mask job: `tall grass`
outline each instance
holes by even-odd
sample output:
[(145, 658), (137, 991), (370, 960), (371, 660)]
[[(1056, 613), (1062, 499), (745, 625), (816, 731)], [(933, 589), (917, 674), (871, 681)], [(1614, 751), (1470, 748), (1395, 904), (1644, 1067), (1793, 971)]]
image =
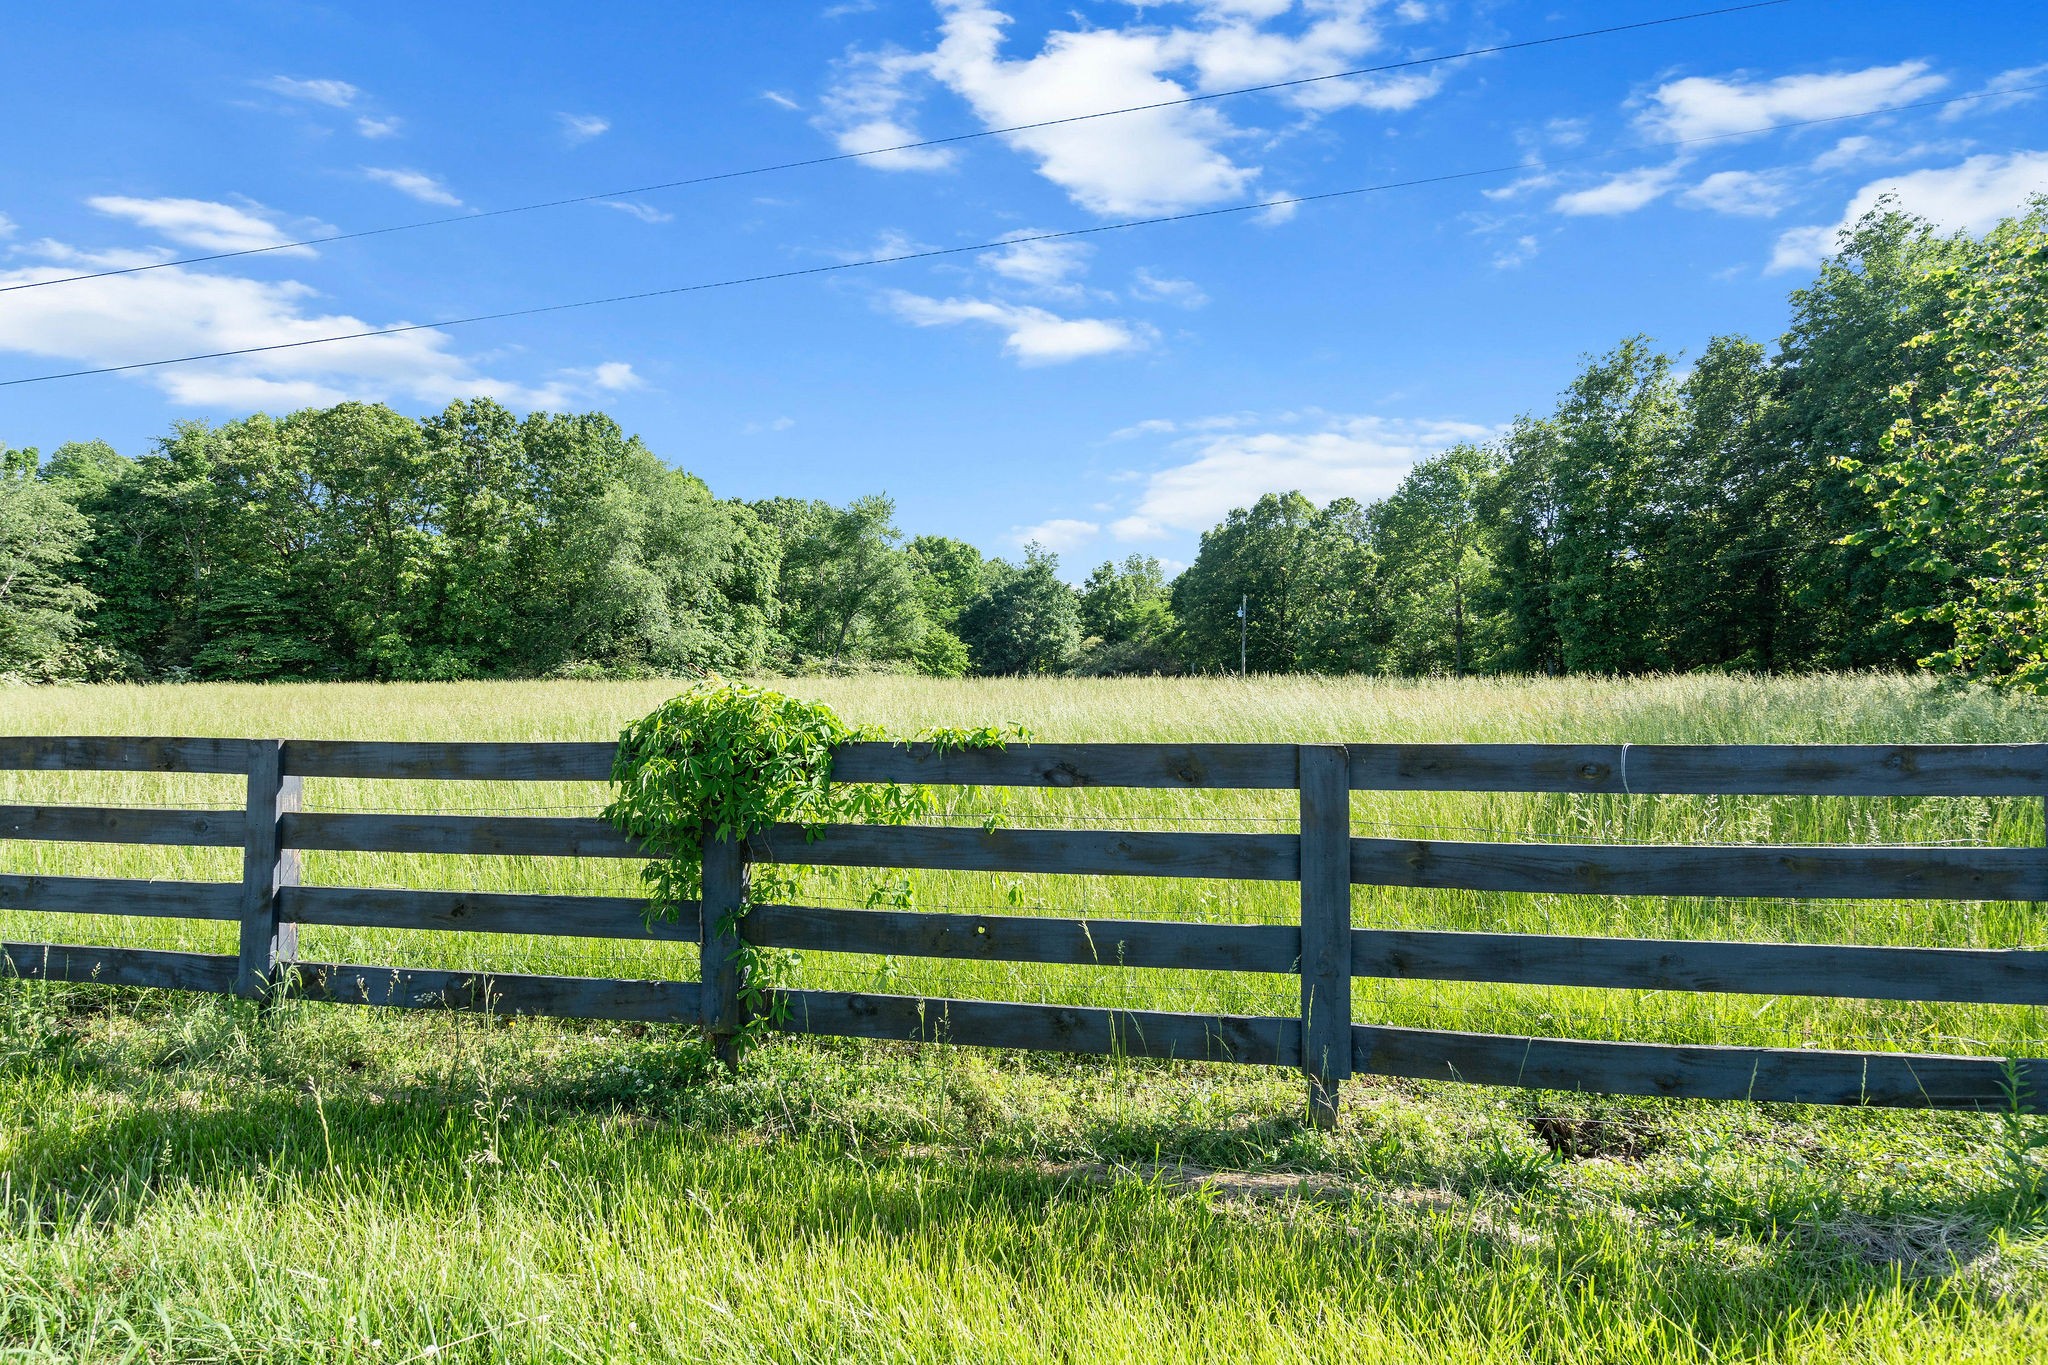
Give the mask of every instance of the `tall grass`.
[[(1396, 682), (1322, 678), (936, 681), (906, 678), (808, 679), (786, 685), (830, 701), (848, 719), (908, 735), (930, 726), (1016, 721), (1046, 740), (1761, 742), (2004, 742), (2048, 738), (2048, 708), (1901, 676), (1693, 677), (1647, 680)], [(9, 731), (497, 740), (608, 738), (663, 697), (668, 684), (536, 683), (440, 685), (32, 689), (6, 693)], [(2041, 844), (2042, 801), (2016, 798), (1847, 799), (1366, 792), (1352, 799), (1356, 833), (1455, 839), (1681, 843)], [(1359, 1017), (1393, 1023), (1581, 1037), (2029, 1054), (2048, 1045), (2038, 1009), (1401, 982), (1360, 983)], [(1357, 925), (1957, 947), (2020, 947), (2048, 941), (2040, 906), (2004, 902), (1748, 900), (1434, 892), (1358, 887), (1353, 898)], [(1292, 886), (1183, 880), (819, 869), (804, 876), (806, 902), (1238, 923), (1288, 922), (1296, 916)], [(795, 970), (800, 984), (829, 988), (1243, 1013), (1292, 1013), (1289, 977), (928, 961), (812, 953)], [(940, 819), (956, 823), (1210, 830), (1292, 830), (1292, 792), (943, 791)], [(691, 976), (695, 951), (687, 945), (313, 928), (301, 940), (307, 959), (638, 976)], [(634, 894), (637, 865), (607, 860), (314, 853), (305, 860), (308, 884)], [(308, 809), (595, 814), (606, 798), (601, 784), (313, 780), (306, 783)], [(0, 800), (237, 806), (238, 779), (168, 775), (0, 773)], [(12, 871), (235, 879), (236, 851), (14, 843), (0, 846), (0, 866)], [(0, 915), (6, 937), (226, 949), (232, 925)]]
[[(771, 1044), (725, 1078), (684, 1029), (414, 1014), (292, 1003), (262, 1016), (238, 1001), (0, 982), (0, 1358), (28, 1360), (1467, 1361), (2031, 1361), (2048, 1356), (2048, 1244), (2007, 1174), (2018, 1155), (1982, 1117), (1603, 1100), (1405, 1083), (1353, 1083), (1339, 1132), (1302, 1127), (1299, 1078), (1261, 1069), (1078, 1060), (821, 1040)], [(787, 685), (903, 734), (929, 725), (1019, 721), (1047, 740), (2007, 741), (2048, 739), (2044, 709), (1902, 677), (1521, 682), (804, 680)], [(0, 691), (0, 732), (479, 739), (609, 738), (668, 691), (662, 684), (540, 684), (40, 689)], [(1360, 982), (1359, 1017), (1546, 1034), (2023, 1051), (2043, 1030), (2037, 1010)], [(1358, 831), (1577, 840), (2040, 843), (2041, 802), (1630, 798), (1357, 793)], [(1356, 923), (1951, 945), (2042, 944), (2039, 906), (1484, 896), (1357, 889)], [(1291, 886), (840, 871), (807, 878), (810, 900), (1246, 922), (1291, 920)], [(1288, 979), (805, 956), (805, 984), (1291, 1013)], [(308, 957), (497, 969), (689, 975), (694, 954), (673, 945), (308, 929)], [(1018, 792), (946, 791), (950, 819), (1197, 829), (1291, 829), (1291, 793)], [(632, 892), (633, 866), (599, 861), (319, 855), (307, 859), (310, 882)], [(314, 780), (312, 809), (595, 809), (602, 786)], [(237, 778), (0, 772), (0, 801), (239, 806)], [(6, 870), (234, 879), (234, 852), (8, 842)], [(219, 926), (0, 912), (5, 937), (231, 948)]]

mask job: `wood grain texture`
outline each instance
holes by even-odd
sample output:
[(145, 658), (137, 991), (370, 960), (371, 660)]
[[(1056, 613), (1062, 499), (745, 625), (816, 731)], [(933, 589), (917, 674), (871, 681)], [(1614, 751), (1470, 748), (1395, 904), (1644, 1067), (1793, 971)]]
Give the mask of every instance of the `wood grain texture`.
[(759, 946), (813, 951), (993, 961), (1223, 971), (1291, 973), (1297, 969), (1300, 932), (1294, 925), (1224, 925), (1153, 921), (1063, 919), (1044, 917), (766, 905), (755, 907), (741, 924), (744, 939)]
[(425, 891), (339, 887), (289, 887), (280, 892), (280, 913), (291, 922), (306, 924), (377, 928), (434, 930), (566, 937), (697, 942), (697, 907), (688, 906), (684, 922), (646, 921), (646, 902), (640, 898), (516, 893)]
[(1752, 994), (2008, 1004), (2048, 1004), (2048, 951), (1854, 946), (1638, 939), (1527, 934), (1362, 929), (1353, 931), (1353, 973), (1359, 977)]
[(1867, 796), (2039, 795), (2048, 787), (2048, 744), (1970, 745), (1628, 745), (1624, 764), (1623, 745), (1521, 744), (1355, 744), (1349, 746), (1353, 789), (1402, 790)]
[(234, 988), (237, 966), (236, 956), (142, 949), (0, 942), (0, 972), (24, 979), (229, 994)]
[(292, 740), (285, 744), (285, 772), (298, 776), (427, 780), (610, 782), (616, 742), (546, 741), (522, 742), (429, 742)]
[(217, 882), (149, 881), (136, 879), (0, 874), (0, 909), (62, 913), (135, 916), (221, 921), (239, 918), (243, 894), (239, 883)]
[(1299, 747), (1300, 913), (1300, 991), (1305, 1070), (1309, 1081), (1309, 1115), (1315, 1127), (1335, 1128), (1341, 1083), (1351, 1075), (1352, 985), (1350, 838), (1350, 794), (1346, 751), (1340, 746), (1304, 745)]
[(747, 1021), (742, 997), (741, 942), (738, 918), (748, 896), (751, 874), (744, 844), (737, 839), (719, 839), (708, 825), (702, 833), (702, 874), (700, 912), (700, 1003), (702, 1027), (714, 1050), (728, 1067), (738, 1064), (735, 1040)]
[[(1354, 1066), (1359, 1073), (1539, 1089), (1684, 1098), (1947, 1109), (1992, 1109), (2006, 1104), (2001, 1060), (1917, 1054), (1675, 1045), (1529, 1038), (1362, 1025), (1354, 1027)], [(2043, 1106), (2041, 1084), (2048, 1079), (2048, 1062), (2028, 1060), (2019, 1065), (2035, 1109)]]
[(777, 1028), (788, 1032), (1045, 1051), (1299, 1066), (1302, 1059), (1298, 1019), (1215, 1016), (1033, 1004), (985, 1002), (803, 990), (771, 992)]
[(1297, 873), (1299, 841), (1295, 835), (1180, 833), (849, 825), (827, 826), (812, 840), (801, 826), (777, 825), (753, 835), (747, 842), (756, 860), (800, 865), (893, 867), (952, 870), (1292, 881)]
[(154, 844), (209, 847), (234, 847), (243, 844), (245, 821), (243, 810), (181, 810), (177, 809), (10, 805), (0, 807), (0, 839), (133, 844)]
[(235, 993), (249, 999), (268, 1000), (280, 966), (297, 956), (297, 926), (280, 918), (277, 891), (298, 881), (299, 854), (279, 844), (280, 817), (298, 808), (302, 795), (302, 780), (282, 772), (282, 743), (270, 741), (251, 743), (247, 787), (243, 879), (241, 891), (239, 966)]
[(1282, 744), (1018, 743), (998, 749), (942, 751), (927, 743), (858, 742), (840, 746), (834, 753), (833, 782), (1069, 788), (1092, 787), (1212, 789), (1281, 789), (1295, 786), (1294, 746)]
[(1750, 898), (2048, 900), (2048, 849), (1879, 846), (1646, 846), (1488, 843), (1381, 839), (1352, 840), (1352, 877), (1356, 883), (1424, 888), (1574, 894)]
[(585, 978), (392, 968), (320, 963), (299, 963), (289, 975), (290, 997), (336, 1003), (518, 1015), (696, 1024), (699, 1011), (697, 983), (684, 981)]
[(646, 857), (639, 844), (597, 818), (376, 814), (341, 814), (304, 812), (285, 816), (281, 831), (287, 847), (315, 850), (621, 858)]
[(223, 738), (0, 736), (0, 769), (33, 770), (182, 772), (216, 774), (238, 774), (246, 772), (248, 739)]

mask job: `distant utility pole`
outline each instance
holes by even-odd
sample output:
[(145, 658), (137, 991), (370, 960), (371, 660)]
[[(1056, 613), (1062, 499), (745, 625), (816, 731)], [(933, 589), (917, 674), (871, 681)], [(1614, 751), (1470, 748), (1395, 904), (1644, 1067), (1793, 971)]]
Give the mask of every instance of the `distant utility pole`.
[(1242, 595), (1238, 614), (1240, 622), (1240, 675), (1242, 680), (1247, 677), (1247, 615), (1248, 595)]

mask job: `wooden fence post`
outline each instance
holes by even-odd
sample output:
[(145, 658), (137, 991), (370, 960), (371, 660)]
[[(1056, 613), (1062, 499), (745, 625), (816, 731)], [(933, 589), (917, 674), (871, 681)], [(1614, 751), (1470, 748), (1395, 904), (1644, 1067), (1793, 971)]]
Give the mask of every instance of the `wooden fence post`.
[(1334, 745), (1298, 745), (1300, 861), (1300, 964), (1304, 1069), (1308, 1076), (1310, 1121), (1322, 1129), (1336, 1125), (1340, 1084), (1352, 1074), (1350, 800), (1348, 750)]
[(719, 840), (708, 827), (703, 836), (700, 956), (701, 1027), (720, 1060), (729, 1068), (737, 1063), (736, 1038), (746, 1021), (740, 998), (741, 979), (739, 968), (740, 939), (736, 917), (745, 900), (751, 873), (743, 840)]
[(265, 1002), (273, 997), (281, 968), (291, 962), (297, 955), (297, 925), (280, 920), (278, 890), (298, 883), (299, 853), (280, 847), (280, 817), (301, 807), (302, 779), (282, 773), (283, 741), (251, 741), (248, 773), (239, 955), (235, 980), (236, 995)]

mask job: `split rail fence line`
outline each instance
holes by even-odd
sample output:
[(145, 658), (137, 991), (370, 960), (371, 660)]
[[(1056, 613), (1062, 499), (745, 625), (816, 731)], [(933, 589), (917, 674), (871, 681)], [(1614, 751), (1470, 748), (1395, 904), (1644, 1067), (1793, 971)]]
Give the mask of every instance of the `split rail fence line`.
[[(615, 748), (609, 743), (426, 743), (217, 739), (0, 737), (0, 768), (245, 774), (247, 812), (0, 805), (0, 838), (235, 847), (245, 850), (240, 884), (0, 874), (0, 909), (238, 921), (238, 955), (6, 942), (0, 968), (28, 978), (408, 1007), (696, 1024), (720, 1044), (745, 1025), (732, 917), (753, 863), (1297, 882), (1299, 924), (1234, 925), (760, 905), (737, 924), (737, 935), (760, 947), (992, 961), (1290, 974), (1300, 978), (1301, 1012), (1283, 1017), (1213, 1015), (797, 989), (772, 992), (775, 1026), (788, 1032), (1300, 1068), (1316, 1122), (1334, 1122), (1339, 1085), (1354, 1073), (1618, 1094), (1858, 1105), (1996, 1109), (2013, 1098), (2047, 1109), (2048, 1060), (1532, 1038), (1385, 1026), (1352, 1018), (1352, 981), (1363, 978), (2032, 1005), (2048, 1004), (2048, 952), (1665, 940), (1353, 927), (1352, 886), (1647, 896), (2048, 901), (2048, 848), (1929, 846), (1677, 846), (1530, 844), (1352, 837), (1348, 795), (1357, 790), (1880, 797), (2041, 796), (2048, 792), (2048, 745), (1601, 746), (1549, 744), (1024, 744), (987, 752), (862, 742), (836, 752), (833, 780), (959, 786), (1293, 789), (1300, 795), (1299, 834), (845, 825), (767, 828), (740, 845), (706, 838), (703, 901), (684, 923), (647, 922), (638, 898), (301, 886), (300, 850), (642, 858), (638, 845), (598, 818), (323, 813), (300, 810), (304, 778), (607, 782)], [(700, 982), (455, 972), (300, 960), (300, 924), (698, 942)]]

